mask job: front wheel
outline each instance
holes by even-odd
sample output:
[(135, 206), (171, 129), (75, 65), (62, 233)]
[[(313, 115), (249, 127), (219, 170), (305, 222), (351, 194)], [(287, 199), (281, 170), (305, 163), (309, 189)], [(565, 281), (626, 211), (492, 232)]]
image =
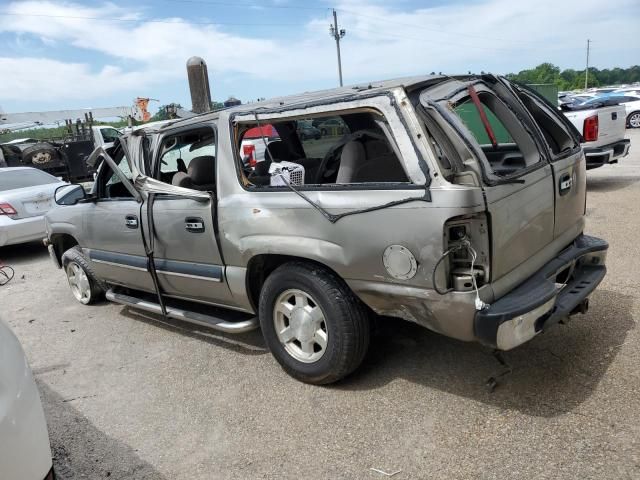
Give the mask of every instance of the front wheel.
[(81, 249), (76, 246), (66, 251), (62, 257), (62, 262), (63, 268), (66, 274), (71, 291), (75, 298), (82, 304), (87, 305), (94, 303), (102, 297), (103, 291), (90, 266)]
[(632, 112), (627, 118), (627, 126), (631, 128), (640, 128), (640, 111), (635, 111), (637, 112)]
[(327, 269), (314, 265), (295, 262), (285, 264), (276, 269), (266, 280), (260, 295), (259, 314), (262, 331), (267, 345), (278, 362), (291, 376), (306, 383), (325, 384), (336, 382), (355, 370), (361, 363), (368, 349), (370, 337), (370, 324), (366, 308), (338, 276)]

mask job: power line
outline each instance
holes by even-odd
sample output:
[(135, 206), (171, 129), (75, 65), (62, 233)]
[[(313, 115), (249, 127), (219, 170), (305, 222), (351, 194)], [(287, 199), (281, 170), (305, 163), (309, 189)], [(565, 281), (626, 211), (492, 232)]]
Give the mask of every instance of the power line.
[[(429, 31), (459, 36), (474, 38), (478, 38), (497, 41), (514, 43), (511, 39), (504, 39), (479, 35), (456, 32), (433, 28), (426, 28), (422, 25), (401, 22), (390, 20), (389, 19), (361, 13), (352, 10), (344, 9), (339, 9), (339, 11), (353, 15), (353, 16), (371, 19), (388, 24), (393, 24), (417, 29), (425, 31)], [(521, 42), (517, 41), (517, 43), (532, 45), (538, 45), (533, 42)]]
[(157, 20), (141, 18), (127, 18), (99, 17), (68, 15), (34, 14), (0, 12), (0, 16), (36, 17), (53, 18), (75, 19), (92, 20), (110, 22), (119, 22), (136, 23), (140, 22), (149, 23), (172, 24), (208, 25), (250, 26), (259, 27), (263, 26), (267, 27), (274, 26), (301, 26), (301, 23), (248, 23), (226, 22), (200, 21), (193, 21), (180, 19), (170, 20)]
[(501, 47), (494, 47), (478, 45), (453, 43), (447, 40), (441, 40), (429, 38), (422, 38), (396, 34), (385, 32), (382, 33), (364, 29), (356, 28), (351, 28), (349, 29), (358, 32), (372, 34), (382, 39), (385, 37), (393, 39), (405, 39), (427, 44), (435, 43), (466, 48), (472, 48), (495, 51), (506, 51), (513, 52), (514, 48), (516, 50), (522, 47), (505, 48)]
[(232, 2), (226, 2), (202, 0), (162, 0), (160, 1), (171, 3), (189, 3), (219, 6), (225, 6), (241, 8), (268, 9), (281, 9), (304, 10), (331, 10), (331, 7), (320, 7), (283, 5), (268, 5), (252, 3)]

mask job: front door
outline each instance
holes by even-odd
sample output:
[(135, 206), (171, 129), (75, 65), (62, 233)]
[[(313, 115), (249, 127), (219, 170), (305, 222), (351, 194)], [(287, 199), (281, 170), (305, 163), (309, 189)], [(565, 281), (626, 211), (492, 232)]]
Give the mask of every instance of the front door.
[(131, 183), (126, 184), (131, 178), (130, 168), (121, 150), (114, 160), (120, 172), (114, 172), (107, 162), (103, 161), (98, 173), (94, 190), (96, 197), (95, 201), (85, 205), (83, 220), (85, 236), (84, 248), (98, 277), (110, 283), (151, 292), (155, 291), (152, 280), (147, 268), (147, 260), (141, 234), (141, 211), (143, 204), (133, 197)]

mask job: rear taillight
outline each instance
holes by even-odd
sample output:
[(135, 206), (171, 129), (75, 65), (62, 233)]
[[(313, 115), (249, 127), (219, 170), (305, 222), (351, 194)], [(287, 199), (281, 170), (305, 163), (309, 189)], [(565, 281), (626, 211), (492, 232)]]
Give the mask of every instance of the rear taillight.
[(15, 215), (18, 213), (17, 212), (10, 204), (6, 203), (0, 203), (0, 215)]
[(596, 141), (598, 137), (598, 118), (597, 114), (592, 116), (588, 117), (584, 120), (583, 129), (583, 136), (585, 141)]
[(257, 162), (255, 156), (255, 145), (244, 145), (243, 148), (243, 155), (246, 159), (247, 163), (250, 167), (255, 167), (255, 166)]

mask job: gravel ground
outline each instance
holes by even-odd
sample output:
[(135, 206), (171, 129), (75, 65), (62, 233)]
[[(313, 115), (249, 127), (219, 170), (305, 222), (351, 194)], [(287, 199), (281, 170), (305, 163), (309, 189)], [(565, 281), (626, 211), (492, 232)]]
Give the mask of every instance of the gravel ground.
[(559, 326), (504, 356), (513, 369), (493, 394), (485, 389), (486, 378), (503, 371), (489, 351), (481, 346), (451, 340), (404, 322), (384, 321), (362, 369), (337, 386), (315, 387), (298, 383), (285, 374), (265, 349), (259, 331), (233, 338), (178, 322), (164, 323), (111, 303), (86, 308), (74, 301), (61, 271), (54, 270), (45, 250), (38, 244), (0, 249), (0, 258), (16, 268), (16, 279), (0, 290), (1, 313), (22, 341), (39, 384), (48, 421), (55, 465), (62, 479), (126, 479), (387, 478), (371, 468), (398, 473), (393, 480), (420, 478), (582, 478), (640, 478), (640, 338), (636, 327), (640, 314), (637, 273), (640, 269), (639, 223), (640, 173), (640, 132), (630, 132), (633, 153), (619, 164), (588, 172), (588, 232), (609, 240), (608, 276), (591, 298), (591, 309), (565, 326)]

